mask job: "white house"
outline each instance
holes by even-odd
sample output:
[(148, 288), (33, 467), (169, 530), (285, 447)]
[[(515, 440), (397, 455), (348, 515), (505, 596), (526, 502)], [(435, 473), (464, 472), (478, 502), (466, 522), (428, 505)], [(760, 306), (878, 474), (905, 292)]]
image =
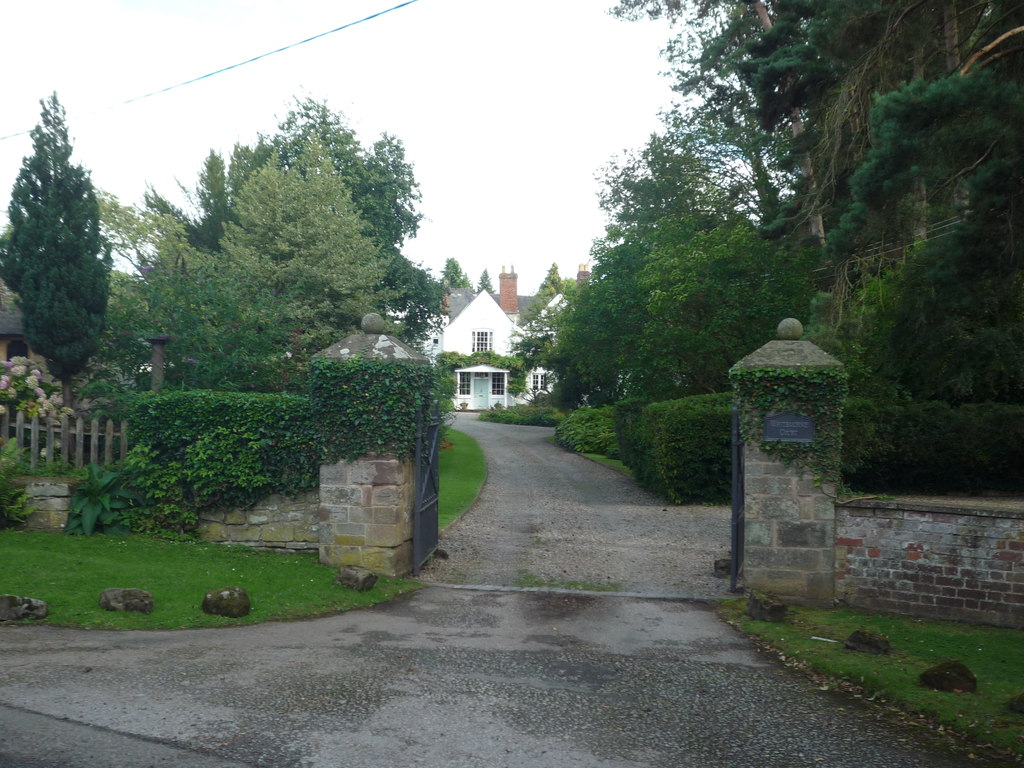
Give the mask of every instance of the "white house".
[[(479, 351), (492, 351), (503, 356), (511, 355), (514, 336), (520, 328), (519, 323), (522, 314), (534, 300), (534, 296), (520, 296), (514, 267), (507, 273), (503, 267), (499, 277), (499, 294), (461, 289), (451, 292), (447, 298), (448, 323), (442, 331), (432, 337), (428, 346), (428, 354), (435, 355), (445, 352), (456, 352), (468, 355)], [(508, 390), (509, 370), (488, 365), (475, 365), (456, 370), (456, 407), (479, 410), (525, 402), (526, 398), (512, 396)], [(548, 389), (548, 373), (539, 369), (528, 373), (526, 381), (527, 391)]]

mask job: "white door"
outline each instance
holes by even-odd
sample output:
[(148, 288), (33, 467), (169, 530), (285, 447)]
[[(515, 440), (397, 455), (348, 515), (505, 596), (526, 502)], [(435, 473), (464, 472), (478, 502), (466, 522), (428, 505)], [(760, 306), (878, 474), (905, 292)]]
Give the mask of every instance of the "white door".
[(490, 375), (482, 376), (474, 375), (472, 382), (472, 402), (471, 407), (475, 410), (486, 410), (489, 406), (490, 384)]

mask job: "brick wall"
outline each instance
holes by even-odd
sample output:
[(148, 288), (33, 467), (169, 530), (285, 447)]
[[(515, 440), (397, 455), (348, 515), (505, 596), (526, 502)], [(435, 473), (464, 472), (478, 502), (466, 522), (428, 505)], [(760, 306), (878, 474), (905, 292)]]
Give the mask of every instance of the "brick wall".
[(1003, 509), (995, 507), (961, 508), (950, 505), (866, 500), (836, 505), (835, 571), (837, 600), (850, 606), (920, 616), (1024, 628), (1024, 509)]

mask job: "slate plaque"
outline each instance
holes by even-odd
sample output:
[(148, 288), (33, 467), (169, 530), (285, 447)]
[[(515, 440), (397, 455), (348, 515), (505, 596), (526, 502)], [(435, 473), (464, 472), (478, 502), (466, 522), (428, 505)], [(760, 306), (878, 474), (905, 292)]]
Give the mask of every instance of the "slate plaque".
[(813, 418), (791, 412), (781, 412), (765, 416), (764, 423), (764, 441), (787, 442), (813, 442), (815, 437), (815, 426)]

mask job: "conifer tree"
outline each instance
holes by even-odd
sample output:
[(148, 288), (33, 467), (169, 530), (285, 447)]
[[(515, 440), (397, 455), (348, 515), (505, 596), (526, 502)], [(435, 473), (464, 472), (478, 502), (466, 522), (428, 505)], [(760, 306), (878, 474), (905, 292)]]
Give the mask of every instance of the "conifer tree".
[(14, 186), (8, 210), (10, 228), (0, 248), (0, 275), (9, 287), (20, 296), (25, 337), (32, 349), (47, 358), (51, 372), (63, 383), (65, 404), (72, 406), (71, 380), (82, 371), (97, 348), (103, 328), (108, 297), (111, 257), (100, 231), (99, 207), (89, 172), (71, 162), (72, 146), (68, 137), (64, 111), (55, 94), (42, 102), (41, 122), (31, 131), (34, 153), (25, 159)]
[(485, 269), (481, 275), (477, 287), (477, 293), (485, 291), (489, 293), (494, 293), (495, 291), (487, 270)]

